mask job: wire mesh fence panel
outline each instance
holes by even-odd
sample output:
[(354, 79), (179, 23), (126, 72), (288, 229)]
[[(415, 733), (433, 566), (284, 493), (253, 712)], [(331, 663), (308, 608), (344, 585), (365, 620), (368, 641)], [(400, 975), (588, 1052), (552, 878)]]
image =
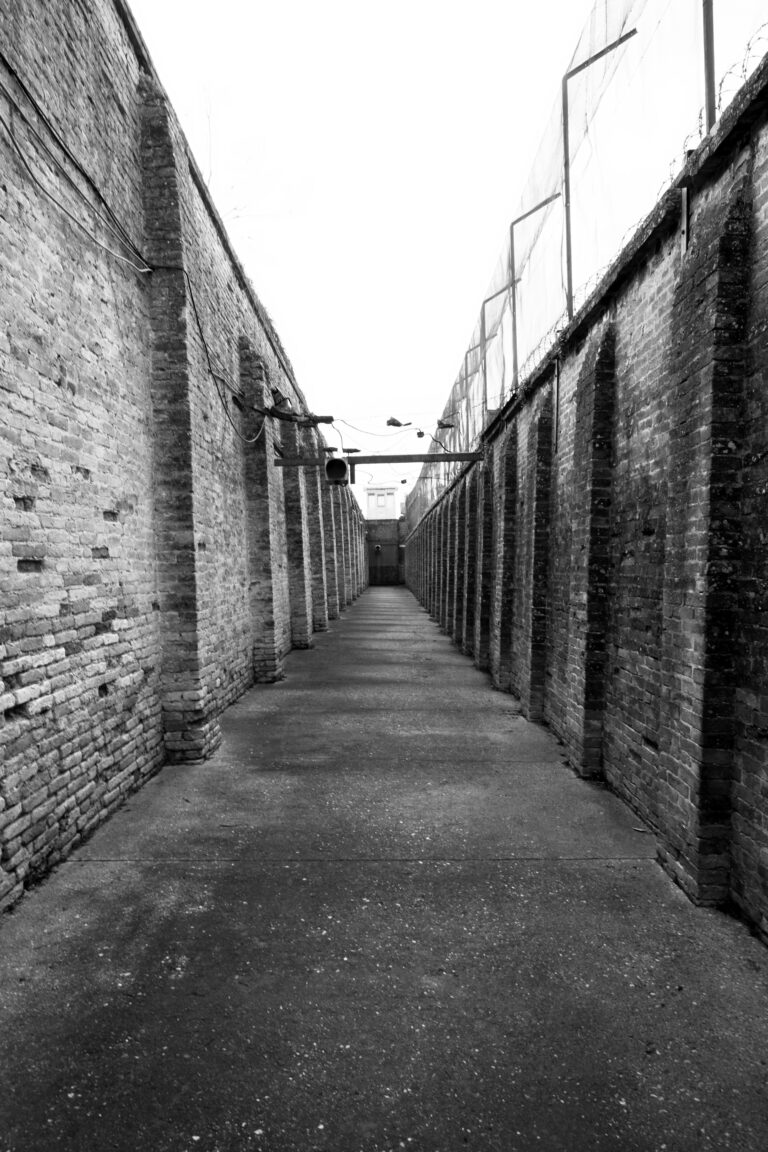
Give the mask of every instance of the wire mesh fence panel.
[[(595, 0), (541, 135), (537, 154), (504, 238), (464, 356), (431, 444), (434, 452), (475, 450), (490, 413), (505, 405), (521, 382), (547, 354), (574, 314), (600, 282), (603, 275), (707, 133), (705, 45), (705, 0)], [(714, 43), (711, 80), (715, 116), (720, 116), (768, 51), (768, 7), (765, 0), (712, 0)], [(407, 503), (409, 519), (414, 524), (458, 473), (462, 465), (427, 463)]]

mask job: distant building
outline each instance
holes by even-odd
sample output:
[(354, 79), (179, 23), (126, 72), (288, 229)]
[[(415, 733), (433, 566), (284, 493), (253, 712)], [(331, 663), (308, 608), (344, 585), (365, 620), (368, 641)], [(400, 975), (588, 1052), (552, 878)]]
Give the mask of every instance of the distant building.
[(365, 515), (367, 520), (399, 519), (400, 511), (397, 489), (393, 486), (368, 486), (366, 489), (367, 497), (365, 509)]

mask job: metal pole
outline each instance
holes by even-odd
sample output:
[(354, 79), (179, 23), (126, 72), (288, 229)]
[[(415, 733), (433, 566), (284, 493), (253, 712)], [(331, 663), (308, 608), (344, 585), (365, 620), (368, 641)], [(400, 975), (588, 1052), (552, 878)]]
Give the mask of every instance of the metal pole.
[(568, 74), (563, 77), (562, 84), (563, 149), (564, 161), (564, 173), (563, 194), (565, 227), (566, 283), (566, 301), (568, 320), (573, 320), (573, 279), (571, 225), (570, 198), (570, 159), (569, 136)]
[(512, 345), (512, 357), (513, 361), (512, 378), (512, 388), (514, 394), (518, 391), (518, 351), (517, 328), (517, 303), (516, 280), (515, 248), (514, 237), (514, 221), (510, 226), (510, 275), (511, 297)]
[(482, 397), (483, 411), (483, 424), (487, 414), (487, 376), (486, 353), (486, 335), (485, 302), (484, 300), (481, 309), (481, 338), (480, 342), (482, 361), (482, 373), (483, 393)]
[(599, 51), (565, 74), (562, 81), (563, 146), (564, 162), (564, 183), (563, 192), (565, 220), (566, 272), (566, 297), (567, 311), (569, 322), (573, 317), (573, 267), (572, 258), (570, 156), (569, 133), (568, 80), (623, 44), (637, 34), (637, 29), (632, 29)]
[(713, 7), (713, 0), (703, 0), (704, 56), (705, 85), (706, 127), (708, 133), (714, 125), (716, 117), (715, 74), (714, 24)]
[(509, 282), (507, 288), (511, 290), (512, 339), (513, 343), (513, 391), (517, 390), (519, 379), (517, 328), (517, 292), (516, 261), (514, 235), (515, 227), (560, 197), (562, 193), (558, 192), (547, 197), (513, 220), (510, 225), (510, 259)]

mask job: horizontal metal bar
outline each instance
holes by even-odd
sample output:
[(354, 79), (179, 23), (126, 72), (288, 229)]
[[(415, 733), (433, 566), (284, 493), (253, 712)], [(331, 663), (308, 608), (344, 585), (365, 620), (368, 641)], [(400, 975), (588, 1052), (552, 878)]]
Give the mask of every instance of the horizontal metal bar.
[(482, 461), (484, 457), (483, 453), (463, 453), (442, 452), (425, 454), (354, 456), (354, 463), (359, 464), (426, 462), (461, 461)]
[(569, 79), (576, 75), (604, 56), (606, 55), (638, 33), (636, 28), (623, 35), (600, 51), (589, 58), (572, 70), (565, 74), (565, 78)]
[(515, 226), (523, 221), (557, 199), (562, 195), (559, 191), (541, 201), (536, 205), (521, 215), (516, 218), (511, 222), (511, 226)]
[(275, 407), (263, 408), (252, 404), (252, 410), (263, 416), (267, 416), (284, 421), (306, 426), (313, 426), (320, 423), (330, 424), (334, 423), (334, 417), (329, 415), (318, 415), (311, 413), (298, 413), (280, 410)]
[[(328, 459), (325, 455), (322, 457), (288, 457), (276, 458), (272, 461), (276, 467), (289, 467), (308, 466), (308, 467), (325, 465)], [(338, 460), (341, 457), (333, 457)]]
[(511, 282), (510, 282), (493, 294), (483, 300), (483, 307), (488, 303), (495, 299), (499, 296), (509, 291), (512, 286)]
[[(482, 453), (462, 453), (442, 452), (440, 453), (430, 453), (399, 455), (376, 455), (366, 456), (357, 454), (353, 457), (335, 457), (335, 459), (345, 458), (350, 466), (363, 464), (431, 462), (435, 463), (461, 461), (481, 461), (485, 458)], [(276, 458), (272, 461), (276, 467), (318, 467), (326, 463), (327, 457), (290, 457)]]

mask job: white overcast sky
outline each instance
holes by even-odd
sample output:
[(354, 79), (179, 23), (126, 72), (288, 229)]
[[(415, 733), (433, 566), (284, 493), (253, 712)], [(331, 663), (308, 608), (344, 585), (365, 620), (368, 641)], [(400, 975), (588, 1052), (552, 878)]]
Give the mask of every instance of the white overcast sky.
[[(510, 218), (566, 65), (592, 0), (387, 0), (216, 0), (130, 0), (132, 10), (245, 269), (274, 321), (311, 408), (385, 434), (389, 415), (433, 429), (455, 378)], [(430, 442), (412, 436), (366, 441), (344, 428), (344, 442), (368, 450), (417, 451)], [(414, 471), (376, 467), (375, 481), (388, 482)]]
[[(433, 431), (467, 347), (483, 296), (570, 57), (593, 0), (287, 0), (132, 0), (132, 10), (241, 260), (283, 341), (311, 409), (385, 435), (388, 415)], [(389, 452), (417, 451), (429, 444), (410, 433), (388, 439), (365, 438), (341, 426), (346, 446)], [(414, 477), (419, 468), (375, 466), (376, 483)]]

